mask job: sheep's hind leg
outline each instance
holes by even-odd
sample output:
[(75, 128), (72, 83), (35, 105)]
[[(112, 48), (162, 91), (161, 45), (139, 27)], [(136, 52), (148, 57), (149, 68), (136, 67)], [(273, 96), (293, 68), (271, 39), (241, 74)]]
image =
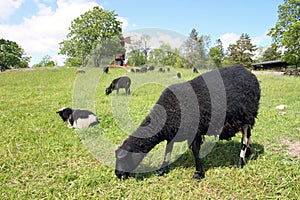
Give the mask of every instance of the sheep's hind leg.
[(197, 137), (197, 135), (192, 143), (192, 149), (195, 160), (196, 170), (194, 174), (194, 179), (201, 179), (205, 177), (205, 173), (202, 167), (202, 163), (200, 157), (200, 148), (202, 141), (201, 137)]
[(250, 149), (251, 145), (251, 139), (250, 141), (251, 131), (251, 127), (249, 125), (245, 125), (242, 130), (242, 145), (240, 153), (240, 156), (238, 162), (238, 168), (243, 168), (243, 167), (245, 164), (245, 157), (248, 157), (251, 153)]
[(169, 169), (168, 171), (168, 165), (170, 161), (171, 157), (171, 153), (173, 149), (174, 142), (172, 140), (171, 142), (167, 142), (166, 148), (165, 151), (164, 160), (161, 166), (157, 171), (157, 174), (160, 176), (165, 175), (163, 174), (168, 173)]

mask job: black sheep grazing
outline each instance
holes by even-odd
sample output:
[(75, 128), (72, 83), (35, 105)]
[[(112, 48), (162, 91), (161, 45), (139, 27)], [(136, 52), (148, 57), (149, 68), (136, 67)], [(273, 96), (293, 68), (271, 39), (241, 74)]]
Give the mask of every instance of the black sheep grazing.
[(158, 72), (163, 72), (164, 74), (165, 70), (166, 69), (161, 68), (159, 68)]
[(237, 132), (242, 131), (242, 145), (239, 159), (238, 160), (238, 167), (243, 167), (245, 163), (245, 158), (250, 152), (250, 141), (251, 129), (255, 123), (255, 119), (258, 113), (260, 94), (260, 87), (257, 78), (240, 64), (235, 66), (223, 68), (206, 73), (195, 78), (187, 82), (172, 85), (165, 89), (148, 116), (143, 121), (136, 131), (123, 142), (119, 146), (116, 151), (116, 164), (115, 173), (118, 178), (127, 178), (132, 171), (136, 168), (150, 150), (154, 148), (157, 144), (163, 141), (167, 141), (164, 160), (159, 170), (157, 170), (158, 174), (162, 175), (168, 171), (168, 165), (173, 147), (173, 143), (186, 140), (192, 149), (195, 160), (196, 170), (193, 177), (196, 179), (204, 178), (204, 172), (200, 158), (200, 147), (203, 141), (204, 135), (219, 135), (219, 139), (229, 139), (234, 136)]
[(177, 78), (181, 78), (181, 73), (177, 73), (176, 77), (177, 75)]
[(140, 70), (141, 73), (146, 73), (147, 71), (147, 67), (142, 67)]
[(121, 77), (114, 79), (108, 88), (106, 88), (106, 95), (109, 95), (112, 91), (113, 90), (117, 90), (117, 94), (119, 93), (119, 89), (122, 88), (124, 88), (126, 92), (126, 95), (130, 95), (130, 91), (131, 79), (129, 77), (125, 76)]
[(197, 68), (194, 67), (193, 69), (193, 73), (199, 73), (197, 69)]
[(104, 74), (105, 73), (108, 73), (109, 71), (109, 67), (107, 66), (106, 65), (103, 69)]
[(151, 65), (148, 69), (148, 71), (153, 71), (155, 68), (155, 66)]

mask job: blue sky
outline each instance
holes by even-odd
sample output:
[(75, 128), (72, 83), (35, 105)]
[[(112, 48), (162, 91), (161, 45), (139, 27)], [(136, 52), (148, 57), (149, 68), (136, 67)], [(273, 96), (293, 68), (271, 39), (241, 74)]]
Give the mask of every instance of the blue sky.
[(259, 47), (263, 47), (267, 46), (271, 43), (271, 39), (265, 35), (270, 28), (274, 27), (278, 16), (277, 14), (278, 6), (284, 2), (283, 0), (212, 0), (208, 1), (200, 0), (188, 0), (184, 1), (168, 0), (153, 0), (149, 1), (137, 0), (117, 0), (113, 1), (87, 0), (6, 0), (0, 2), (0, 38), (8, 39), (16, 42), (22, 46), (26, 53), (32, 57), (32, 64), (40, 62), (42, 57), (49, 54), (53, 59), (59, 63), (61, 59), (57, 54), (59, 47), (58, 43), (62, 41), (68, 32), (68, 28), (72, 20), (96, 6), (100, 6), (107, 10), (115, 10), (123, 24), (123, 31), (128, 32), (135, 29), (148, 28), (158, 28), (171, 30), (187, 36), (194, 27), (200, 35), (210, 35), (213, 46), (216, 39), (220, 38), (225, 47), (235, 42), (243, 32), (250, 35), (253, 43)]

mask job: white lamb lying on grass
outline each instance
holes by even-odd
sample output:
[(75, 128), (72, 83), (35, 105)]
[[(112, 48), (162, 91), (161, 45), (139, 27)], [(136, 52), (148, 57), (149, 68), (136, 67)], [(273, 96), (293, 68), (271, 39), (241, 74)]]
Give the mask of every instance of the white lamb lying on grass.
[(74, 110), (70, 108), (61, 108), (60, 110), (55, 113), (58, 113), (59, 114), (64, 122), (67, 121), (68, 121), (68, 127), (71, 128), (78, 129), (87, 128), (91, 126), (94, 126), (100, 123), (97, 117), (93, 112), (86, 110)]

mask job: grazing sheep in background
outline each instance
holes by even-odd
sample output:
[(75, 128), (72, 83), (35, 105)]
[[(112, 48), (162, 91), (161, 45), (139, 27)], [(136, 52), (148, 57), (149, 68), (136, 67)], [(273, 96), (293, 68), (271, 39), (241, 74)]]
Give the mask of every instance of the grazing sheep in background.
[(140, 69), (136, 69), (136, 73), (139, 73), (140, 71)]
[(106, 88), (106, 95), (109, 95), (112, 91), (113, 90), (117, 90), (117, 94), (119, 93), (119, 89), (122, 88), (124, 88), (126, 92), (126, 95), (130, 95), (130, 91), (131, 79), (129, 77), (125, 76), (121, 77), (114, 79), (108, 88)]
[(170, 68), (167, 68), (167, 72), (170, 72)]
[(194, 67), (193, 69), (193, 73), (199, 73), (197, 69), (197, 68)]
[(106, 65), (103, 69), (104, 74), (105, 73), (108, 73), (109, 71), (109, 67), (107, 66)]
[(85, 73), (85, 71), (81, 69), (78, 69), (77, 68), (76, 73)]
[(155, 66), (151, 65), (148, 69), (148, 71), (153, 71), (155, 68)]
[(161, 68), (159, 68), (158, 72), (160, 72), (164, 73), (165, 71), (165, 69)]
[(181, 73), (177, 73), (177, 78), (181, 78)]
[(88, 127), (97, 125), (99, 123), (98, 119), (94, 113), (90, 111), (86, 110), (74, 110), (70, 108), (61, 108), (60, 110), (55, 113), (59, 114), (63, 121), (68, 121), (68, 127), (71, 128), (79, 129), (86, 128)]
[[(167, 143), (164, 160), (161, 166), (157, 171), (160, 176), (168, 172), (168, 165), (170, 160), (174, 142), (178, 142), (186, 140), (191, 147), (195, 160), (196, 170), (194, 174), (195, 179), (204, 178), (205, 174), (200, 159), (200, 147), (203, 141), (204, 135), (219, 135), (219, 139), (224, 139), (228, 140), (241, 130), (242, 134), (242, 145), (238, 162), (238, 167), (243, 167), (245, 163), (245, 157), (250, 154), (250, 141), (251, 129), (255, 123), (255, 119), (258, 113), (260, 94), (260, 87), (257, 78), (249, 71), (240, 65), (237, 65), (208, 72), (187, 82), (172, 85), (165, 89), (153, 108), (133, 134), (120, 144), (116, 151), (116, 164), (115, 173), (118, 178), (127, 178), (132, 171), (136, 168), (150, 150), (154, 148), (159, 143), (166, 140)], [(214, 91), (210, 90), (207, 81), (213, 84), (213, 90), (218, 87), (215, 74), (217, 74), (223, 86), (220, 91)], [(209, 125), (219, 123), (220, 124), (212, 127)], [(222, 90), (224, 94), (222, 98)], [(214, 108), (215, 112), (211, 112)], [(224, 113), (221, 112), (224, 108)]]
[(133, 69), (129, 70), (133, 73), (135, 73), (135, 70)]
[(147, 71), (147, 67), (142, 67), (140, 70), (141, 73), (146, 73)]

